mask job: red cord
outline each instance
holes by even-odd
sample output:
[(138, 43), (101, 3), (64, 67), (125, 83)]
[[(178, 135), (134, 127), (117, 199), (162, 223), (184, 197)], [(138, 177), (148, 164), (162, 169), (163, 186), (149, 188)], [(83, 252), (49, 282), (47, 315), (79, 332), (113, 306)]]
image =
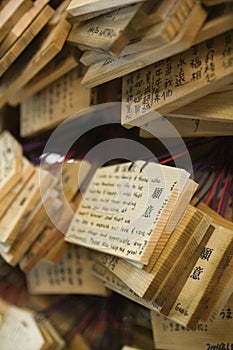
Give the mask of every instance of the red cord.
[(225, 169), (223, 169), (217, 178), (217, 179), (214, 184), (211, 190), (208, 195), (205, 203), (206, 203), (207, 206), (209, 204), (211, 199), (212, 199), (213, 194), (215, 191), (216, 187), (217, 187), (220, 180), (223, 174)]
[(188, 151), (183, 151), (185, 152), (182, 152), (174, 156), (167, 158), (164, 160), (159, 163), (161, 164), (165, 164), (175, 159), (183, 156), (183, 155), (188, 153)]
[(227, 175), (227, 176), (222, 192), (219, 203), (218, 202), (217, 213), (220, 214), (221, 209), (224, 198), (226, 192), (230, 177), (231, 173), (230, 170)]

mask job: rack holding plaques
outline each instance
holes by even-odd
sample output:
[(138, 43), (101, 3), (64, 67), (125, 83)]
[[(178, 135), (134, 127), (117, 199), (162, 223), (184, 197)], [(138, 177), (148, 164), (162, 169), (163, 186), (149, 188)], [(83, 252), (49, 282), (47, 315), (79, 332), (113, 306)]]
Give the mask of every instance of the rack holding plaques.
[[(233, 347), (232, 328), (233, 257), (233, 179), (232, 175), (233, 95), (233, 1), (187, 0), (34, 0), (1, 0), (0, 8), (0, 242), (0, 348), (29, 349), (136, 350), (192, 350), (198, 348), (205, 350), (227, 350)], [(63, 141), (71, 141), (73, 135), (79, 135), (66, 154), (63, 150)], [(58, 142), (53, 149), (46, 149), (54, 135)], [(88, 169), (78, 178), (84, 163)], [(109, 145), (112, 138), (116, 144), (112, 149)], [(96, 147), (103, 146), (102, 154)], [(64, 132), (56, 134), (65, 125)], [(92, 159), (92, 151), (98, 150)]]

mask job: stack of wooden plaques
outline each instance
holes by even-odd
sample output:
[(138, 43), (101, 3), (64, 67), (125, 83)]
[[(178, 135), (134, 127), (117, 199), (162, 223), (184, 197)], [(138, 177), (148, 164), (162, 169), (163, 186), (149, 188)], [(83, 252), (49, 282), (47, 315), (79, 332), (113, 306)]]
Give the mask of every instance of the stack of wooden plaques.
[[(64, 236), (72, 216), (70, 208), (74, 210), (76, 206), (79, 183), (79, 169), (81, 161), (63, 163), (61, 171), (62, 190), (57, 187), (57, 178), (41, 167), (34, 167), (22, 154), (22, 148), (8, 131), (4, 131), (0, 136), (1, 152), (1, 182), (0, 239), (0, 254), (7, 263), (13, 266), (19, 265), (24, 272), (29, 272), (36, 265), (36, 267), (29, 276), (29, 288), (32, 293), (60, 294), (69, 293), (75, 293), (102, 295), (106, 295), (106, 290), (102, 283), (91, 273), (93, 263), (86, 250), (74, 247), (64, 242)], [(66, 207), (63, 197), (72, 207)], [(57, 165), (52, 171), (58, 171)], [(51, 261), (56, 264), (59, 260), (59, 264), (51, 265)]]
[[(76, 293), (106, 295), (106, 287), (151, 309), (155, 344), (162, 349), (188, 348), (185, 332), (184, 340), (175, 345), (160, 339), (159, 321), (164, 332), (169, 331), (161, 314), (182, 326), (169, 323), (172, 328), (199, 330), (204, 321), (210, 333), (226, 328), (226, 338), (207, 337), (210, 349), (221, 343), (230, 344), (227, 324), (212, 326), (210, 321), (231, 311), (233, 235), (232, 223), (223, 219), (201, 202), (202, 196), (191, 201), (197, 185), (184, 170), (156, 164), (139, 162), (133, 165), (127, 163), (101, 168), (92, 179), (83, 199), (78, 191), (77, 175), (80, 163), (64, 163), (63, 170), (65, 197), (77, 214), (73, 218), (63, 205), (62, 196), (55, 177), (49, 172), (32, 165), (23, 155), (21, 147), (8, 131), (0, 134), (0, 252), (3, 259), (13, 266), (18, 265), (26, 273), (30, 292), (35, 294)], [(60, 7), (48, 0), (3, 0), (0, 5), (0, 109), (7, 104), (20, 107), (20, 133), (22, 137), (30, 137), (53, 128), (70, 116), (97, 102), (98, 90), (104, 97), (103, 101), (122, 100), (121, 118), (122, 125), (128, 128), (138, 126), (142, 137), (173, 137), (174, 133), (167, 130), (176, 130), (176, 136), (204, 136), (233, 135), (233, 30), (233, 12), (232, 1), (204, 0), (71, 0), (59, 1)], [(211, 181), (210, 177), (202, 189), (207, 194), (206, 205), (215, 191), (217, 198), (220, 187), (229, 192), (227, 208), (220, 203), (218, 212), (231, 210), (231, 168), (226, 165), (213, 180), (213, 188), (206, 192), (206, 187)], [(46, 206), (41, 201), (41, 188), (46, 188), (44, 201)], [(49, 332), (43, 325), (41, 332), (49, 339)], [(56, 219), (57, 228), (52, 221), (51, 216)], [(224, 305), (229, 298), (229, 305)]]
[[(30, 270), (41, 258), (46, 257), (50, 260), (55, 261), (61, 257), (64, 252), (65, 247), (63, 235), (54, 225), (50, 219), (51, 215), (57, 215), (59, 223), (66, 227), (71, 219), (63, 207), (61, 194), (56, 187), (56, 178), (47, 171), (33, 166), (22, 154), (22, 149), (20, 145), (8, 131), (4, 131), (0, 136), (1, 150), (1, 181), (0, 179), (1, 193), (0, 228), (1, 255), (9, 264), (14, 266), (20, 264), (21, 270)], [(79, 161), (71, 164), (65, 162), (62, 176), (64, 193), (68, 202), (72, 202), (78, 190), (78, 178)], [(46, 211), (46, 204), (51, 209), (51, 213)], [(42, 203), (41, 193), (45, 194)]]
[[(122, 99), (122, 124), (127, 127), (137, 126), (141, 127), (141, 137), (153, 137), (153, 133), (148, 132), (151, 128), (163, 129), (165, 123), (164, 118), (158, 119), (158, 113), (173, 125), (181, 136), (199, 136), (232, 135), (232, 105), (231, 101), (232, 93), (232, 36), (233, 10), (232, 3), (228, 2), (168, 1), (145, 1), (124, 7), (119, 7), (107, 13), (105, 8), (103, 13), (97, 11), (97, 3), (90, 1), (78, 2), (74, 0), (70, 4), (67, 9), (70, 15), (69, 19), (74, 25), (68, 37), (68, 41), (80, 49), (85, 51), (80, 59), (83, 64), (89, 67), (82, 81), (83, 85), (90, 88), (123, 76)], [(89, 17), (91, 7), (93, 11)]]
[[(0, 258), (1, 273), (0, 296), (0, 307), (1, 315), (0, 322), (1, 345), (2, 349), (10, 349), (9, 340), (14, 349), (29, 349), (25, 344), (30, 336), (26, 334), (22, 332), (21, 327), (25, 325), (24, 312), (29, 313), (33, 319), (31, 322), (28, 316), (29, 323), (36, 323), (43, 335), (47, 338), (46, 334), (43, 330), (43, 324), (52, 324), (60, 338), (64, 340), (66, 350), (79, 349), (92, 350), (93, 348), (89, 341), (88, 333), (92, 333), (96, 326), (101, 324), (102, 312), (107, 303), (111, 305), (112, 300), (101, 297), (85, 295), (81, 296), (79, 292), (76, 290), (77, 295), (72, 295), (68, 294), (58, 295), (54, 293), (49, 295), (34, 295), (29, 292), (25, 282), (24, 275), (20, 270), (9, 265)], [(75, 270), (75, 268), (80, 269), (82, 262), (74, 264), (73, 257), (68, 264), (56, 266), (60, 269), (58, 274), (55, 269), (56, 264), (50, 263), (50, 267), (54, 272), (50, 277), (54, 282), (54, 289), (59, 287), (58, 282), (59, 278), (63, 288), (64, 286), (63, 277), (70, 279), (75, 290), (75, 283), (78, 284), (75, 280), (76, 276), (71, 274), (71, 269)], [(9, 306), (17, 306), (15, 310), (21, 311), (21, 319), (22, 323), (19, 329), (20, 333), (20, 337), (14, 337), (16, 325), (18, 325), (18, 318), (13, 322), (7, 324), (8, 330), (4, 324), (4, 334), (1, 330), (3, 323), (7, 318), (3, 312), (2, 304)], [(33, 334), (30, 335), (34, 340), (33, 345), (30, 340), (30, 350), (36, 350), (41, 348), (39, 346), (43, 339), (36, 341), (37, 337)], [(92, 280), (92, 293), (96, 290), (98, 295), (98, 284), (101, 285), (103, 291), (103, 284), (93, 275)], [(104, 337), (104, 330), (103, 333), (91, 337), (91, 342), (95, 344), (99, 336)], [(85, 319), (85, 329), (80, 332), (75, 332), (83, 323)], [(97, 310), (95, 319), (90, 318), (86, 319), (87, 315), (92, 314)], [(60, 347), (52, 347), (51, 342), (49, 347), (44, 347), (41, 349), (52, 349), (56, 350)], [(115, 296), (119, 299), (127, 306), (128, 304), (127, 300)], [(82, 270), (77, 277), (81, 277), (84, 287), (85, 281), (82, 275)], [(84, 258), (83, 254), (75, 254), (77, 255), (76, 260), (77, 262), (79, 257)], [(6, 331), (8, 334), (7, 342), (8, 348), (5, 344), (6, 338)], [(96, 279), (96, 285), (93, 284), (94, 279)], [(115, 317), (109, 322), (114, 322)], [(33, 331), (29, 325), (30, 332)], [(112, 336), (108, 333), (109, 339)], [(7, 276), (5, 273), (8, 268)], [(62, 269), (64, 269), (62, 277)], [(4, 270), (4, 278), (2, 273)], [(18, 343), (15, 345), (16, 339)], [(6, 301), (3, 304), (2, 300)]]
[[(195, 329), (198, 323), (203, 318), (207, 319), (215, 310), (215, 306), (218, 302), (223, 307), (226, 302), (226, 294), (232, 293), (232, 250), (228, 256), (229, 249), (232, 244), (232, 227), (228, 229), (212, 223), (206, 231), (210, 238), (205, 237), (200, 241), (199, 246), (192, 233), (183, 245), (180, 243), (187, 233), (187, 229), (194, 217), (190, 218), (191, 210), (188, 210), (183, 220), (173, 232), (161, 252), (158, 258), (154, 260), (154, 266), (149, 270), (146, 265), (143, 269), (133, 266), (129, 262), (111, 255), (95, 253), (93, 257), (97, 260), (93, 268), (94, 273), (105, 282), (107, 287), (144, 306), (158, 313), (165, 315), (171, 320), (175, 321), (186, 328)], [(219, 244), (220, 240), (228, 235), (229, 240), (224, 249), (223, 255), (219, 254), (221, 244)], [(193, 227), (193, 232), (200, 230), (201, 224), (195, 223), (195, 230)], [(190, 221), (186, 224), (186, 228), (184, 229), (185, 222), (189, 216)], [(204, 213), (198, 210), (199, 215)], [(176, 236), (179, 231), (179, 237)]]
[(68, 13), (66, 9), (69, 4), (70, 0), (63, 1), (59, 6), (55, 6), (53, 1), (46, 0), (26, 1), (7, 0), (1, 4), (0, 26), (1, 30), (0, 41), (0, 109), (7, 103), (13, 107), (20, 104), (21, 110), (21, 137), (28, 137), (55, 127), (66, 118), (76, 112), (89, 106), (94, 98), (90, 90), (81, 87), (81, 80), (84, 74), (84, 69), (79, 63), (80, 51), (66, 41), (72, 26), (67, 20)]
[(28, 289), (29, 293), (38, 295), (41, 294), (51, 294), (55, 295), (64, 294), (78, 294), (107, 296), (107, 290), (101, 280), (96, 277), (92, 272), (93, 260), (88, 249), (70, 244), (68, 244), (66, 252), (59, 261), (52, 265), (48, 260), (43, 260), (36, 264), (37, 265), (26, 274)]
[(3, 17), (5, 11), (11, 11), (11, 16), (15, 21), (10, 23), (12, 24), (8, 29), (3, 38), (2, 36), (1, 39), (0, 49), (1, 55), (1, 77), (4, 73), (13, 63), (27, 47), (33, 39), (41, 30), (51, 18), (54, 14), (54, 10), (48, 5), (48, 1), (36, 1), (35, 3), (31, 2), (29, 9), (25, 9), (19, 16), (16, 10), (12, 3), (20, 3), (17, 1), (8, 1), (1, 11), (1, 16)]
[(230, 349), (232, 346), (232, 327), (233, 313), (232, 315), (233, 307), (233, 294), (229, 299), (225, 299), (224, 306), (216, 307), (214, 317), (207, 322), (204, 320), (198, 323), (195, 331), (190, 332), (185, 328), (174, 322), (160, 315), (156, 312), (152, 312), (152, 320), (154, 339), (155, 347), (161, 349), (168, 350), (166, 349), (177, 350), (183, 349), (192, 350), (196, 350), (197, 348), (201, 350), (210, 349)]
[[(232, 30), (219, 36), (201, 43), (184, 52), (167, 59), (162, 60), (155, 65), (151, 65), (128, 75), (123, 78), (123, 90), (122, 123), (127, 126), (143, 126), (148, 123), (152, 130), (157, 122), (158, 128), (162, 118), (158, 118), (159, 115), (167, 116), (169, 120), (183, 136), (219, 135), (218, 134), (232, 135), (232, 116), (233, 106), (231, 101), (232, 95), (233, 67), (232, 63), (233, 57), (231, 48), (233, 35)], [(181, 126), (187, 119), (187, 128)], [(197, 127), (195, 129), (193, 120), (198, 121)], [(182, 133), (182, 129), (187, 131)]]
[[(193, 42), (196, 35), (202, 26), (206, 18), (207, 14), (201, 6), (199, 1), (166, 1), (166, 5), (163, 0), (158, 2), (151, 1), (147, 1), (141, 5), (141, 7), (130, 24), (137, 32), (125, 48), (120, 52), (118, 52), (118, 57), (109, 56), (111, 52), (105, 50), (103, 55), (103, 47), (100, 59), (96, 53), (93, 57), (94, 61), (90, 62), (91, 52), (86, 53), (81, 59), (81, 62), (90, 66), (83, 80), (83, 84), (88, 87), (98, 85), (104, 82), (126, 74), (130, 71), (134, 71), (151, 63), (156, 62), (155, 52), (161, 49), (166, 51), (167, 57), (174, 54), (174, 41), (179, 51), (183, 51), (186, 47), (190, 47)], [(101, 36), (94, 32), (91, 36)], [(144, 28), (140, 28), (140, 23), (143, 23)], [(116, 22), (113, 16), (112, 25)], [(73, 28), (68, 39), (72, 36)], [(192, 25), (195, 18), (195, 27)], [(167, 49), (171, 44), (171, 50)]]
[[(0, 40), (0, 109), (7, 103), (13, 106), (20, 105), (20, 132), (22, 137), (29, 137), (57, 126), (60, 122), (96, 101), (96, 93), (89, 89), (123, 76), (123, 98), (122, 125), (144, 126), (148, 121), (154, 121), (153, 111), (163, 114), (182, 136), (193, 136), (232, 135), (231, 110), (232, 56), (231, 41), (233, 10), (231, 2), (188, 0), (132, 0), (111, 2), (95, 0), (65, 0), (56, 9), (50, 0), (23, 1), (7, 0), (2, 5), (0, 20), (1, 33)], [(157, 64), (162, 61), (162, 66), (158, 69), (166, 68), (166, 75), (155, 76), (158, 72)], [(219, 113), (213, 115), (212, 110), (206, 112), (205, 103)], [(209, 41), (224, 33), (213, 42), (215, 53), (211, 56), (212, 43)], [(146, 130), (142, 127), (141, 136), (148, 137)], [(185, 63), (187, 58), (188, 62), (177, 67), (179, 59)], [(192, 46), (194, 47), (184, 54), (185, 58), (180, 54)], [(218, 66), (224, 56), (224, 67)], [(222, 91), (229, 88), (227, 95)], [(218, 95), (207, 95), (214, 92)]]
[[(86, 1), (80, 2), (73, 0), (67, 9), (70, 15), (69, 20), (79, 22), (74, 25), (68, 38), (70, 42), (85, 51), (80, 61), (89, 67), (82, 83), (89, 88), (122, 76), (180, 52), (203, 40), (209, 39), (228, 30), (232, 29), (232, 7), (226, 4), (216, 10), (211, 7), (204, 8), (200, 1), (158, 1), (150, 0), (135, 4), (125, 8), (119, 7), (113, 11), (109, 7), (109, 12), (101, 15), (97, 10), (97, 1)], [(85, 19), (84, 14), (88, 15), (92, 7), (91, 18)]]
[(184, 326), (189, 328), (194, 329), (203, 315), (203, 309), (208, 316), (232, 279), (233, 227), (231, 223), (220, 218), (212, 215), (194, 207), (189, 204), (196, 187), (186, 171), (176, 168), (150, 163), (143, 167), (144, 162), (137, 162), (132, 166), (128, 163), (119, 164), (98, 169), (90, 183), (83, 199), (80, 203), (75, 216), (72, 220), (66, 235), (66, 241), (97, 250), (92, 255), (96, 263), (93, 269), (95, 274), (103, 280), (108, 287), (152, 309), (158, 311)]
[[(3, 37), (1, 35), (0, 48), (0, 77), (1, 75), (0, 104), (1, 108), (7, 102), (13, 105), (16, 105), (30, 94), (34, 94), (74, 68), (78, 65), (78, 57), (77, 50), (70, 48), (65, 45), (66, 39), (71, 29), (71, 25), (66, 19), (66, 14), (65, 9), (70, 1), (64, 1), (55, 11), (50, 5), (48, 0), (38, 0), (34, 1), (7, 1), (6, 5), (2, 8), (1, 17), (5, 16), (5, 12), (9, 12), (9, 20), (14, 17), (14, 21), (9, 22), (10, 26)], [(17, 11), (21, 2), (31, 6), (24, 6), (21, 10), (20, 15)]]
[(51, 84), (40, 91), (38, 93), (28, 97), (20, 104), (20, 133), (22, 137), (30, 137), (50, 129), (54, 128), (67, 118), (79, 112), (83, 109), (88, 108), (95, 98), (94, 94), (88, 89), (82, 88), (81, 81), (83, 75), (83, 71), (82, 67), (77, 67), (72, 70), (55, 81)]

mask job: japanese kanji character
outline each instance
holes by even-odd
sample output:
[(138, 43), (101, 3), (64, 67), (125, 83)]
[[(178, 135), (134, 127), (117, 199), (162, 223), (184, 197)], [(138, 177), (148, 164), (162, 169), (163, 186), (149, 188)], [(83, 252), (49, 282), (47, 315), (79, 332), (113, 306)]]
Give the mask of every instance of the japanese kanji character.
[(202, 75), (201, 74), (201, 70), (199, 70), (197, 71), (193, 73), (192, 72), (192, 76), (191, 81), (195, 81), (201, 79)]
[(193, 272), (191, 276), (190, 274), (190, 278), (193, 278), (195, 280), (200, 280), (200, 275), (204, 270), (201, 266), (197, 266), (193, 269), (195, 270)]
[(155, 199), (159, 199), (163, 191), (163, 188), (161, 187), (156, 187), (152, 195), (152, 198)]
[(152, 210), (153, 212), (154, 206), (150, 205), (149, 205), (146, 210), (144, 214), (142, 215), (147, 218), (150, 217)]
[(180, 57), (179, 61), (177, 65), (177, 68), (181, 68), (185, 65), (186, 65), (185, 59), (181, 57)]
[(205, 246), (201, 253), (200, 257), (202, 260), (206, 260), (209, 261), (211, 255), (214, 249), (206, 247)]

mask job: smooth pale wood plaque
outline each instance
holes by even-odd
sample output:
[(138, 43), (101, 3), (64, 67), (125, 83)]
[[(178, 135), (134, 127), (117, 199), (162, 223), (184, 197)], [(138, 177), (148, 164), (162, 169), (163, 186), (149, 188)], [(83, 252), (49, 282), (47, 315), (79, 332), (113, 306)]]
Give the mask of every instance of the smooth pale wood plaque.
[(233, 29), (233, 24), (232, 19), (233, 11), (232, 9), (222, 14), (221, 13), (217, 16), (208, 20), (209, 21), (205, 22), (203, 26), (197, 35), (195, 39), (194, 44), (197, 44), (205, 40), (207, 40), (213, 37), (221, 34), (232, 29)]
[[(197, 44), (201, 42), (209, 39), (213, 37), (221, 34), (232, 29), (233, 29), (232, 13), (225, 13), (221, 14), (215, 18), (211, 19), (204, 23), (200, 30), (197, 34), (194, 40), (193, 44)], [(89, 66), (93, 65), (99, 62), (109, 61), (113, 58), (105, 52), (99, 52), (91, 50), (86, 50), (83, 54), (80, 60), (84, 65)], [(165, 51), (161, 48), (160, 56), (163, 58), (165, 57), (163, 52)], [(136, 55), (134, 55), (132, 60), (136, 59)], [(160, 3), (165, 3), (165, 0)], [(156, 55), (157, 58), (157, 51), (155, 51)], [(140, 53), (138, 59), (140, 59)], [(151, 64), (152, 62), (147, 63)], [(85, 50), (85, 48), (82, 49)], [(124, 64), (124, 62), (121, 63)]]
[(12, 189), (20, 180), (22, 176), (22, 168), (23, 162), (22, 151), (22, 147), (8, 131), (3, 131), (0, 136), (0, 155), (1, 153), (0, 160), (0, 200), (9, 193)]
[(0, 241), (8, 245), (12, 245), (20, 233), (22, 233), (32, 219), (35, 213), (34, 211), (37, 205), (41, 204), (41, 196), (40, 191), (45, 185), (45, 188), (49, 188), (49, 186), (53, 184), (54, 180), (52, 176), (46, 171), (41, 171), (40, 182), (39, 179), (39, 172), (38, 168), (36, 172), (29, 180), (23, 190), (19, 194), (12, 205), (8, 210), (0, 222)]
[[(177, 1), (175, 0), (162, 0), (157, 1), (151, 0), (143, 3), (138, 13), (138, 19), (142, 18), (140, 19), (142, 20), (137, 22), (139, 23), (134, 24), (136, 29), (139, 30), (153, 25), (160, 22), (164, 21), (167, 17), (171, 10), (175, 5)], [(183, 11), (187, 13), (187, 8), (186, 11)]]
[(133, 40), (134, 42), (130, 44), (125, 47), (121, 54), (123, 56), (133, 54), (140, 52), (145, 52), (146, 50), (150, 50), (154, 48), (160, 47), (169, 43), (171, 43), (180, 32), (183, 26), (188, 19), (193, 9), (196, 5), (196, 0), (189, 1), (185, 0), (179, 0), (174, 2), (167, 14), (166, 18), (161, 22), (157, 24), (151, 26), (145, 29), (145, 33), (137, 40)]
[[(176, 275), (178, 279), (178, 274), (183, 272), (178, 270), (179, 261), (183, 260), (188, 251), (195, 250), (194, 245), (198, 246), (205, 236), (211, 221), (209, 217), (205, 215), (201, 212), (190, 206), (179, 224), (170, 236), (162, 251), (150, 272), (154, 275), (154, 280), (148, 291), (146, 297), (160, 301), (159, 296), (161, 292), (164, 296), (167, 292), (166, 288), (169, 285), (173, 285), (177, 282), (171, 277)], [(190, 260), (193, 259), (191, 252), (190, 254)]]
[(67, 18), (69, 22), (73, 25), (74, 25), (77, 23), (84, 22), (103, 15), (113, 11), (119, 9), (119, 7), (112, 7), (111, 9), (107, 9), (93, 12), (82, 15), (72, 16), (72, 15), (68, 13)]
[(4, 197), (1, 201), (0, 210), (0, 219), (1, 219), (14, 200), (26, 184), (31, 177), (35, 171), (35, 169), (33, 165), (24, 157), (23, 156), (22, 175), (22, 176), (19, 181)]
[(61, 239), (65, 240), (64, 239), (64, 235), (58, 230), (56, 228), (52, 229), (48, 228), (42, 232), (36, 241), (33, 245), (26, 253), (20, 262), (20, 266), (21, 270), (27, 273), (35, 266), (39, 263), (40, 260), (46, 257), (46, 256)]
[(27, 137), (32, 136), (40, 132), (51, 129), (69, 117), (85, 108), (90, 107), (91, 97), (91, 90), (81, 87), (81, 81), (83, 74), (81, 69), (77, 67), (59, 79), (36, 94), (24, 100), (20, 106), (20, 133), (22, 137)]
[(201, 321), (205, 322), (209, 320), (213, 322), (216, 320), (217, 314), (221, 312), (222, 309), (225, 305), (227, 300), (231, 297), (233, 288), (233, 278), (232, 274), (233, 268), (233, 261), (232, 257), (228, 266), (227, 266), (222, 275), (217, 286), (215, 287), (211, 296), (208, 300), (204, 307), (204, 310), (202, 310), (201, 317)]
[[(135, 293), (139, 296), (148, 300), (151, 300), (156, 291), (156, 289), (162, 283), (164, 278), (168, 275), (169, 270), (171, 269), (183, 250), (187, 252), (186, 244), (189, 248), (194, 243), (195, 239), (200, 241), (204, 234), (210, 223), (209, 219), (199, 211), (192, 207), (190, 207), (179, 225), (171, 236), (158, 259), (149, 273), (144, 270), (146, 269), (139, 268), (129, 262), (112, 255), (104, 255), (95, 253), (94, 258), (96, 260), (107, 268), (119, 278)], [(170, 286), (176, 283), (176, 281), (171, 281)], [(188, 238), (193, 235), (192, 239)]]
[(228, 90), (230, 91), (219, 92), (211, 94), (195, 101), (176, 110), (171, 112), (166, 115), (168, 117), (177, 117), (202, 120), (216, 121), (226, 123), (228, 122), (231, 123), (233, 122), (233, 106), (232, 102), (233, 96), (233, 90)]
[[(200, 202), (197, 206), (199, 209), (208, 215), (213, 218), (213, 222), (218, 225), (222, 226), (230, 230), (233, 230), (233, 223), (230, 221), (225, 219), (216, 212), (209, 207), (204, 203), (202, 202)], [(195, 205), (196, 198), (194, 198), (193, 203)]]
[(83, 52), (84, 51), (80, 59), (80, 61), (83, 65), (88, 66), (94, 65), (95, 64), (99, 62), (102, 62), (107, 59), (110, 58), (108, 54), (105, 53), (107, 52), (101, 52), (93, 50), (86, 50), (86, 48), (83, 48)]
[(1, 10), (0, 17), (0, 43), (8, 33), (9, 31), (17, 22), (24, 13), (33, 6), (33, 5), (32, 1), (28, 0), (10, 0), (5, 4)]
[[(206, 225), (203, 219), (194, 231), (183, 250), (181, 255), (177, 258), (175, 262), (154, 294), (152, 300), (156, 302), (164, 310), (163, 313), (168, 309), (173, 301), (177, 296), (185, 283), (187, 279), (187, 274), (190, 273), (199, 257), (208, 240), (211, 236), (213, 232), (213, 227), (210, 225), (206, 231)], [(170, 293), (170, 286), (173, 285), (173, 294)], [(187, 256), (191, 257), (187, 261)]]
[(17, 105), (30, 96), (34, 95), (38, 92), (42, 90), (53, 83), (66, 74), (75, 68), (79, 65), (78, 59), (76, 57), (75, 51), (69, 46), (65, 46), (59, 54), (55, 56), (55, 58), (50, 61), (40, 72), (25, 85), (15, 94), (9, 99), (8, 103), (13, 106)]
[[(145, 298), (154, 301), (158, 306), (162, 306), (165, 301), (166, 304), (166, 297), (169, 295), (171, 286), (175, 286), (179, 275), (182, 275), (182, 267), (186, 262), (187, 255), (189, 255), (189, 261), (195, 262), (199, 253), (209, 236), (208, 229), (211, 221), (210, 218), (199, 211), (197, 212), (193, 211), (193, 208), (189, 208), (180, 223), (171, 235), (167, 243), (164, 247), (162, 251), (150, 272), (154, 277), (145, 294)], [(183, 285), (180, 283), (179, 288)], [(183, 277), (185, 281), (185, 276), (183, 276)]]
[(112, 8), (124, 7), (131, 4), (135, 3), (142, 2), (142, 0), (115, 0), (111, 1), (111, 3), (107, 0), (72, 0), (68, 6), (67, 9), (68, 13), (69, 13), (73, 16), (77, 16), (86, 15), (98, 11), (108, 10)]
[(201, 120), (197, 118), (193, 119), (187, 118), (168, 117), (166, 118), (162, 117), (144, 125), (146, 128), (145, 130), (144, 127), (140, 128), (140, 137), (147, 138), (154, 138), (155, 136), (148, 131), (151, 127), (155, 131), (154, 126), (163, 133), (164, 137), (172, 137), (169, 132), (165, 132), (163, 127), (167, 127), (168, 120), (181, 137), (187, 137), (210, 136), (226, 136), (233, 135), (233, 124), (228, 122), (211, 121), (207, 120)]
[[(123, 84), (122, 101), (124, 102), (122, 108), (122, 124), (127, 125), (135, 125), (140, 126), (155, 118), (151, 112), (155, 111), (164, 115), (188, 103), (196, 100), (214, 91), (216, 87), (223, 86), (232, 82), (233, 76), (233, 65), (231, 64), (233, 57), (233, 52), (228, 49), (233, 36), (233, 32), (231, 31), (208, 41), (199, 44), (180, 54), (158, 62), (141, 70), (126, 76), (123, 79)], [(132, 95), (128, 92), (131, 91)]]
[(51, 18), (54, 13), (54, 11), (48, 4), (39, 14), (18, 39), (8, 50), (5, 54), (0, 60), (0, 77), (3, 75), (12, 64), (22, 53), (27, 47), (35, 37), (48, 22)]
[[(52, 17), (50, 24), (47, 25), (37, 38), (33, 41), (32, 45), (20, 58), (7, 74), (5, 74), (0, 91), (0, 106), (7, 102), (12, 95), (13, 95), (26, 84), (43, 68), (60, 52), (64, 44), (70, 30), (71, 25), (67, 21), (62, 13), (56, 21)], [(55, 19), (57, 16), (55, 12)]]
[[(4, 321), (0, 329), (1, 345), (1, 350), (7, 350), (12, 347), (16, 350), (24, 349), (25, 350), (35, 349), (36, 350), (41, 350), (45, 349), (46, 342), (35, 319), (33, 314), (30, 310), (21, 308), (13, 305), (8, 304), (7, 309), (4, 314)], [(21, 336), (15, 336), (19, 334)]]
[[(4, 253), (3, 251), (2, 254), (3, 258), (10, 264), (13, 266), (17, 265), (24, 256), (29, 249), (34, 243), (41, 233), (46, 227), (49, 223), (50, 219), (48, 215), (44, 206), (42, 205), (36, 213), (31, 221), (25, 229), (16, 239), (10, 248), (8, 252)], [(46, 205), (49, 205), (51, 209), (51, 213), (55, 214), (58, 209), (60, 202), (54, 198), (50, 198), (46, 201)]]
[[(35, 243), (31, 247), (24, 256), (20, 262), (20, 267), (24, 272), (28, 272), (45, 256), (55, 243), (57, 243), (62, 236), (64, 240), (64, 233), (56, 228), (52, 230), (48, 229), (45, 231), (40, 231), (40, 235)], [(57, 218), (56, 223), (60, 229), (61, 226), (65, 232), (71, 220), (72, 214), (71, 212), (62, 206), (58, 209), (60, 210), (54, 209), (58, 212), (51, 212), (53, 216), (57, 213)]]
[[(157, 305), (140, 297), (121, 280), (113, 273), (107, 268), (103, 265), (101, 263), (95, 262), (92, 269), (94, 275), (100, 279), (105, 283), (106, 287), (140, 304), (151, 310), (158, 311)], [(94, 255), (94, 259), (95, 261), (95, 257)]]
[(103, 61), (90, 66), (82, 82), (85, 87), (93, 87), (113, 79), (120, 77), (144, 67), (157, 61), (176, 54), (189, 48), (194, 42), (196, 36), (203, 24), (206, 17), (206, 13), (198, 2), (182, 27), (180, 32), (171, 43), (152, 50), (148, 50), (144, 52), (125, 56), (120, 56), (117, 58), (110, 58), (108, 57)]
[(58, 264), (52, 264), (46, 261), (42, 261), (33, 269), (27, 274), (27, 281), (30, 293), (35, 294), (64, 294), (68, 293), (83, 294), (106, 295), (106, 290), (102, 282), (92, 275), (91, 271), (93, 263), (93, 261), (90, 256), (88, 250), (82, 247), (77, 247), (70, 244), (68, 250)]
[(135, 266), (124, 259), (119, 258), (113, 255), (99, 253), (100, 255), (96, 257), (94, 254), (94, 259), (101, 264), (111, 272), (123, 282), (129, 288), (139, 297), (144, 298), (146, 292), (153, 281), (154, 277), (152, 274), (147, 272), (142, 269)]
[(113, 54), (114, 55), (119, 55), (124, 48), (129, 42), (130, 40), (137, 35), (136, 31), (132, 25), (133, 19), (137, 13), (140, 7), (140, 4), (135, 4), (128, 7), (121, 8), (117, 10), (83, 23), (81, 24), (75, 24), (72, 29), (67, 40), (71, 43), (77, 46), (81, 45), (86, 48), (101, 51), (105, 51)]
[[(112, 166), (99, 168), (91, 181), (67, 233), (66, 239), (74, 243), (79, 244), (145, 264), (147, 264), (155, 246), (170, 215), (189, 176), (187, 172), (181, 169), (163, 166), (150, 162), (146, 166), (140, 174), (140, 167), (145, 163), (142, 161), (137, 163), (129, 170), (130, 163), (126, 163)], [(130, 183), (134, 178), (133, 193), (133, 200), (129, 202), (130, 192)], [(120, 198), (117, 198), (117, 191), (118, 185), (121, 194)], [(127, 183), (123, 185), (118, 184), (118, 180), (122, 180)], [(166, 187), (163, 183), (166, 177)], [(98, 193), (95, 188), (98, 184)], [(151, 195), (148, 198), (148, 190)], [(101, 207), (104, 211), (99, 212)], [(100, 200), (101, 194), (104, 198)]]
[(31, 24), (35, 19), (43, 8), (48, 4), (49, 0), (38, 0), (34, 2), (32, 7), (22, 16), (11, 30), (0, 45), (0, 57), (2, 57), (10, 48), (20, 37), (23, 33)]
[(191, 199), (197, 188), (197, 184), (189, 178), (180, 196), (172, 213), (169, 218), (167, 223), (156, 245), (151, 256), (148, 264), (143, 267), (144, 271), (151, 272), (155, 263), (159, 257), (163, 250), (171, 235), (173, 235), (173, 231), (178, 227), (180, 228), (180, 226), (184, 219), (186, 214), (192, 216), (192, 210), (189, 205)]
[(232, 343), (232, 332), (233, 320), (231, 317), (231, 312), (233, 308), (233, 296), (229, 300), (225, 299), (225, 303), (221, 309), (216, 314), (216, 318), (214, 322), (209, 321), (207, 322), (199, 322), (196, 327), (196, 329), (191, 331), (156, 312), (151, 312), (153, 334), (155, 347), (162, 350), (172, 349), (173, 350), (204, 350), (213, 349), (217, 347), (225, 349), (230, 348)]
[(233, 232), (220, 226), (214, 226), (214, 230), (210, 238), (202, 252), (191, 273), (189, 274), (186, 282), (170, 310), (164, 306), (161, 310), (161, 312), (167, 315), (177, 322), (188, 328), (194, 329), (201, 316), (201, 312), (204, 308), (206, 303), (206, 297), (208, 301), (209, 294), (213, 293), (221, 275), (227, 267), (232, 257), (233, 249)]

